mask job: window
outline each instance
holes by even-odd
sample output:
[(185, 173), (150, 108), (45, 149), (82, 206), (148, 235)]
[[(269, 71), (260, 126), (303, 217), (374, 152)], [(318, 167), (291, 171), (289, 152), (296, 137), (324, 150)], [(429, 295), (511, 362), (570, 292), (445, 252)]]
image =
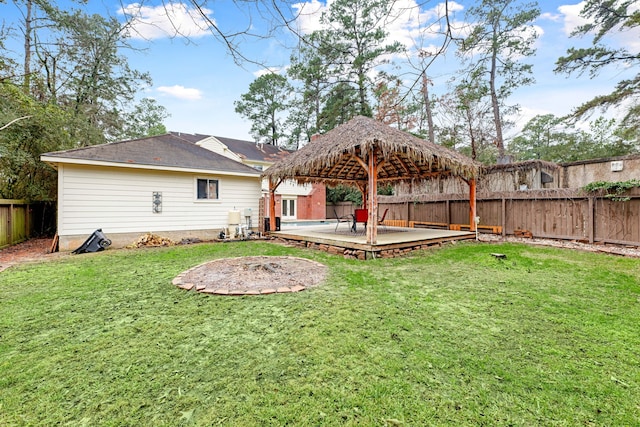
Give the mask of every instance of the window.
[(282, 217), (295, 218), (296, 216), (296, 200), (292, 199), (283, 199), (282, 202)]
[(206, 179), (197, 179), (197, 200), (205, 199), (216, 200), (219, 198), (218, 185), (218, 180)]

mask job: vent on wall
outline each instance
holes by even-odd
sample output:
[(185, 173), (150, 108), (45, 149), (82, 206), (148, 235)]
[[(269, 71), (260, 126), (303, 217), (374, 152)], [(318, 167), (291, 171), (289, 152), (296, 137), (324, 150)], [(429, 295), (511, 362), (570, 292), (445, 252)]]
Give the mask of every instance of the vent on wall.
[(612, 161), (611, 164), (611, 171), (614, 172), (618, 172), (623, 170), (623, 161)]

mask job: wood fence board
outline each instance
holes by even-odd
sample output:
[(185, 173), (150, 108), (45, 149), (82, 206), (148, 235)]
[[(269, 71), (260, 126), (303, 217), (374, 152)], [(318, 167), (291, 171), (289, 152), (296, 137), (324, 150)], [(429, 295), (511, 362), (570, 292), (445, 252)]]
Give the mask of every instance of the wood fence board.
[(12, 200), (0, 199), (0, 248), (18, 243), (28, 239), (31, 229), (31, 225), (29, 219), (29, 205), (21, 200)]
[(11, 244), (10, 239), (10, 226), (9, 222), (10, 206), (0, 205), (0, 248), (7, 246)]
[[(502, 235), (513, 235), (517, 229), (530, 231), (534, 237), (602, 242), (640, 246), (640, 190), (633, 190), (627, 194), (632, 198), (628, 201), (612, 201), (600, 195), (592, 195), (573, 189), (550, 191), (548, 190), (485, 194), (479, 196), (477, 202), (477, 214), (480, 218), (480, 224), (490, 226), (502, 226)], [(469, 206), (468, 195), (460, 194), (413, 195), (411, 200), (400, 197), (381, 197), (380, 208), (389, 208), (388, 219), (430, 223), (469, 224)]]
[(640, 199), (632, 199), (626, 202), (614, 201), (607, 199), (600, 199), (596, 201), (595, 232), (595, 241), (607, 241), (640, 242)]

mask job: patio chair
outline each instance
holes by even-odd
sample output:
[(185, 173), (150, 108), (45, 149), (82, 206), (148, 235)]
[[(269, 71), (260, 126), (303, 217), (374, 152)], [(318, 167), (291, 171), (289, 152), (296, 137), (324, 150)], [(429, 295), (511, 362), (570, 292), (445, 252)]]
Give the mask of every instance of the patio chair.
[(384, 221), (389, 210), (387, 207), (384, 212), (381, 218), (378, 218), (377, 225), (382, 227), (382, 229), (386, 231), (387, 229), (385, 223), (384, 225)]
[[(337, 221), (336, 226), (334, 232), (338, 232), (337, 231), (338, 228), (341, 223), (351, 223), (353, 216), (354, 215), (349, 214), (341, 216), (338, 215), (336, 210), (334, 207), (334, 215)], [(348, 226), (351, 227), (351, 225)]]

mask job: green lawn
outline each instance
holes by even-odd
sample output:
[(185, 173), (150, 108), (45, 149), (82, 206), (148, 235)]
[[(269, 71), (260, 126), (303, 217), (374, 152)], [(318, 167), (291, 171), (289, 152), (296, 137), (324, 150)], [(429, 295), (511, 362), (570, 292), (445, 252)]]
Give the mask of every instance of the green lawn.
[[(154, 249), (108, 251), (12, 268), (0, 273), (0, 425), (254, 426), (397, 425), (502, 426), (640, 426), (640, 260), (565, 250), (517, 245), (460, 244), (399, 259), (360, 261), (260, 242), (226, 243)], [(326, 263), (330, 272), (326, 284), (300, 293), (244, 297), (218, 297), (183, 291), (170, 284), (173, 277), (185, 269), (214, 258), (246, 255), (294, 255)], [(507, 254), (506, 261), (491, 257), (492, 251)]]

